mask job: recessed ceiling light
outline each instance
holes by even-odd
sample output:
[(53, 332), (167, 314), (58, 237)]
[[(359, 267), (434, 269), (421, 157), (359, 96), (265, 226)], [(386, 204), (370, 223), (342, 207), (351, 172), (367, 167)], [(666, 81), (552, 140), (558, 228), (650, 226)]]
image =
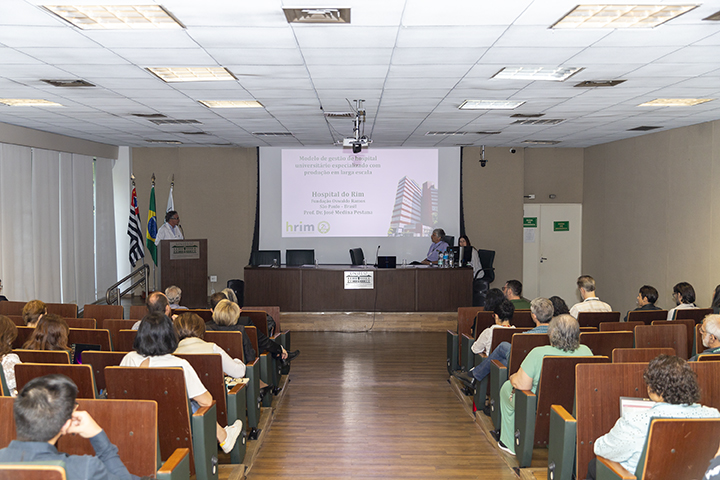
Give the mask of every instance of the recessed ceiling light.
[(182, 142), (175, 140), (154, 140), (150, 139), (145, 141), (149, 143), (168, 144), (173, 144), (175, 145), (182, 144)]
[(131, 115), (142, 118), (150, 119), (155, 118), (155, 119), (160, 118), (166, 118), (166, 116), (162, 114), (156, 113), (150, 113), (146, 114), (142, 113), (136, 113)]
[(328, 118), (355, 118), (355, 113), (353, 112), (324, 112), (324, 116)]
[(29, 106), (56, 107), (60, 107), (64, 105), (58, 103), (41, 99), (0, 99), (0, 103), (4, 104), (8, 106)]
[(560, 141), (544, 140), (525, 140), (521, 143), (537, 145), (555, 145), (561, 143)]
[(466, 100), (457, 108), (462, 109), (470, 110), (481, 109), (514, 109), (524, 104), (526, 102), (524, 101), (496, 100)]
[(569, 13), (550, 27), (554, 29), (568, 28), (653, 28), (697, 7), (697, 5), (578, 5)]
[(512, 125), (555, 125), (561, 123), (566, 119), (527, 119), (525, 120), (518, 120), (512, 123)]
[(658, 126), (641, 126), (630, 129), (627, 130), (630, 131), (649, 131), (651, 130), (663, 128), (664, 127)]
[(676, 99), (664, 98), (660, 98), (652, 101), (643, 103), (637, 106), (672, 106), (676, 107), (693, 106), (715, 100), (716, 99), (708, 98), (703, 99), (699, 98), (684, 98)]
[(426, 132), (425, 136), (448, 136), (471, 135), (490, 135), (499, 134), (502, 132), (496, 131), (480, 131), (476, 132), (454, 131), (430, 131)]
[(282, 137), (287, 137), (292, 136), (294, 135), (290, 132), (252, 132), (252, 135), (257, 136)]
[(196, 124), (202, 124), (200, 121), (192, 119), (150, 119), (151, 122), (157, 125), (175, 125)]
[(146, 69), (167, 83), (178, 82), (213, 81), (228, 81), (236, 79), (228, 70), (222, 67), (150, 67)]
[(57, 87), (95, 87), (95, 85), (84, 80), (79, 79), (65, 80), (58, 80), (42, 79), (41, 81)]
[(282, 8), (289, 23), (344, 23), (349, 24), (351, 8), (288, 8)]
[(179, 132), (180, 134), (187, 135), (209, 135), (205, 132), (201, 131), (187, 131), (185, 132)]
[(163, 29), (177, 29), (185, 27), (167, 11), (159, 5), (43, 5), (44, 8), (75, 26), (81, 29), (146, 29), (150, 28)]
[(708, 21), (720, 21), (720, 11), (719, 11), (715, 13), (703, 19), (703, 20)]
[(543, 116), (546, 115), (541, 113), (535, 114), (528, 114), (519, 113), (511, 115), (511, 118), (538, 118)]
[(199, 100), (198, 102), (204, 105), (209, 108), (262, 108), (263, 106), (260, 102), (254, 101), (233, 101), (211, 100)]
[(526, 67), (516, 66), (514, 67), (506, 67), (502, 69), (491, 78), (517, 80), (536, 80), (559, 81), (563, 81), (584, 69), (581, 67)]
[(627, 80), (589, 80), (587, 81), (583, 81), (573, 86), (576, 87), (585, 88), (606, 87), (613, 87), (622, 83)]

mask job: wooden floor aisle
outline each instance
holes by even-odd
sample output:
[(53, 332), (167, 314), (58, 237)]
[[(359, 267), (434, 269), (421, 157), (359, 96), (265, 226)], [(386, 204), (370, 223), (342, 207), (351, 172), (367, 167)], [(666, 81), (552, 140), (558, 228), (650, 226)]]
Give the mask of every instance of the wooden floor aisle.
[(247, 479), (434, 479), (514, 479), (518, 478), (488, 442), (451, 390), (445, 365), (446, 342), (444, 333), (373, 332), (369, 333), (292, 332), (292, 349), (299, 348), (302, 354), (293, 362), (286, 393)]

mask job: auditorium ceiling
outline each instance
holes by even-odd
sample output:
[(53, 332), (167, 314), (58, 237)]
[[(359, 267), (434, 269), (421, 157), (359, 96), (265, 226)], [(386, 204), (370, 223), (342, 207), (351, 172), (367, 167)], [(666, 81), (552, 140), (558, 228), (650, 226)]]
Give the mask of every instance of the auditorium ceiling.
[[(115, 145), (142, 146), (329, 146), (353, 134), (353, 99), (364, 99), (366, 113), (363, 133), (373, 140), (373, 147), (499, 146), (520, 147), (584, 147), (720, 119), (720, 0), (702, 2), (655, 2), (659, 25), (651, 26), (639, 17), (655, 7), (627, 10), (628, 2), (618, 2), (591, 18), (592, 8), (577, 9), (576, 1), (555, 0), (469, 1), (405, 0), (286, 1), (268, 0), (172, 0), (135, 2), (92, 0), (73, 5), (118, 5), (159, 6), (163, 9), (119, 10), (119, 18), (138, 18), (145, 23), (115, 30), (118, 20), (85, 21), (79, 28), (52, 11), (77, 19), (81, 15), (39, 0), (1, 0), (0, 5), (0, 122)], [(45, 80), (71, 81), (91, 86), (54, 86)], [(40, 100), (51, 104), (12, 105), (17, 99)], [(479, 109), (459, 108), (467, 101), (479, 101)], [(234, 102), (230, 108), (214, 108), (217, 102)], [(557, 23), (572, 11), (569, 23)], [(662, 99), (681, 105), (657, 104)]]

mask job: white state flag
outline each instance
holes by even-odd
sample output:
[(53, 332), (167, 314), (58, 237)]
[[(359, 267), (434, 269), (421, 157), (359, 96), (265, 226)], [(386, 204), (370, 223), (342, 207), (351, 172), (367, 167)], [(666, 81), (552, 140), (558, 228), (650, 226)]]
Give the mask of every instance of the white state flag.
[(173, 192), (173, 188), (172, 184), (169, 191), (169, 195), (167, 203), (166, 213), (176, 209), (174, 207)]

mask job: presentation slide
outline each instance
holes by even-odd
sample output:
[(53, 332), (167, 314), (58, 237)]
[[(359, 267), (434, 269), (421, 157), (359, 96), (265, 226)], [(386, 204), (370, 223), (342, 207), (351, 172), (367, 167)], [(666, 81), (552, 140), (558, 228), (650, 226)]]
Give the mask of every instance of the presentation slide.
[(282, 237), (341, 237), (428, 236), (437, 223), (438, 193), (438, 149), (378, 150), (356, 154), (333, 150), (284, 149), (282, 153)]
[(350, 264), (349, 248), (362, 248), (367, 264), (375, 264), (377, 255), (396, 256), (398, 264), (424, 259), (430, 245), (430, 236), (434, 228), (441, 228), (457, 240), (459, 235), (460, 171), (460, 147), (417, 149), (389, 148), (368, 148), (357, 154), (346, 148), (313, 147), (299, 148), (261, 147), (259, 169), (259, 250), (281, 250), (281, 262), (285, 263), (286, 249), (313, 249), (318, 264)]

